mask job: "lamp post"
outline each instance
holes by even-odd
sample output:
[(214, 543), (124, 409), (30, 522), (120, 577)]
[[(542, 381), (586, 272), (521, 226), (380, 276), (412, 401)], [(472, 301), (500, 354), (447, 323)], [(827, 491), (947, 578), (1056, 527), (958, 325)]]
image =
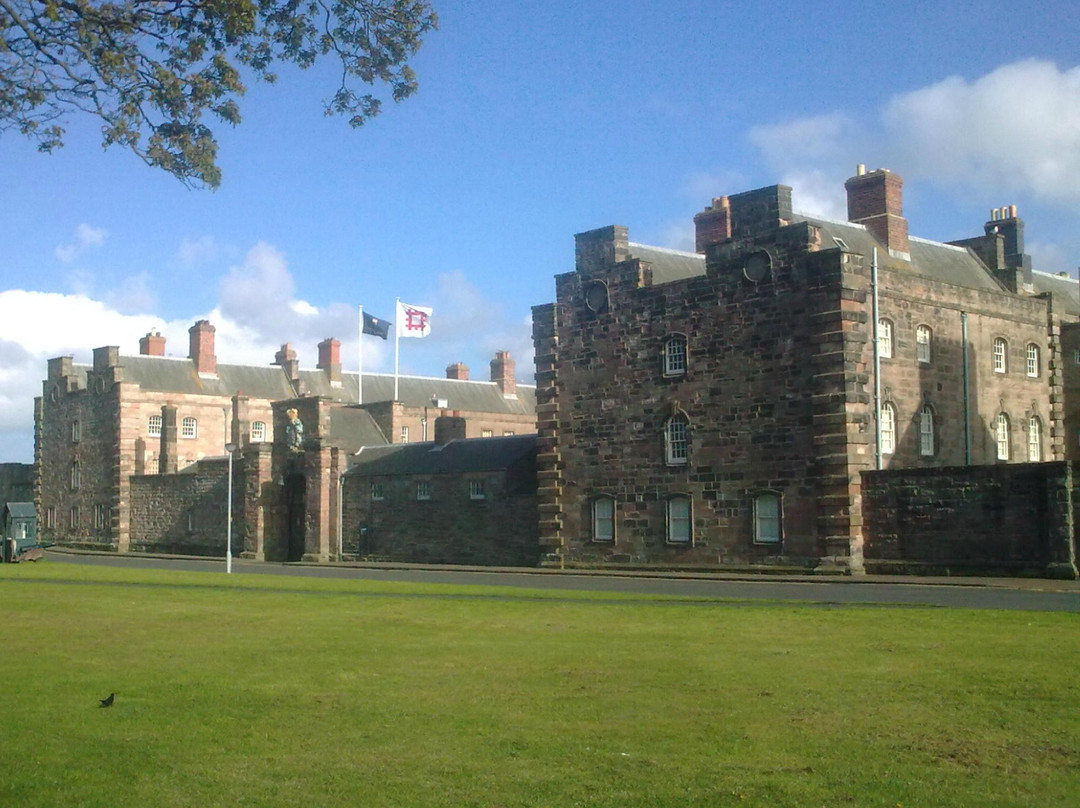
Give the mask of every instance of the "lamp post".
[(228, 443), (224, 446), (228, 454), (228, 481), (227, 504), (227, 519), (226, 532), (227, 536), (226, 557), (226, 570), (227, 574), (231, 574), (232, 570), (232, 509), (233, 487), (233, 458), (237, 445), (233, 443)]

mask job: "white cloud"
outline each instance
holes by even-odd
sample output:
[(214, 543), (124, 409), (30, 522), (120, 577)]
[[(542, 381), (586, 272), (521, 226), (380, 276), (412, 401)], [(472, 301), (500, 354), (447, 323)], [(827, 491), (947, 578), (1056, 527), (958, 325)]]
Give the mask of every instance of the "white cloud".
[(194, 239), (188, 238), (183, 239), (175, 255), (175, 259), (184, 266), (192, 266), (212, 260), (218, 256), (222, 250), (213, 237), (209, 235), (204, 235)]
[(751, 143), (758, 147), (770, 163), (797, 161), (811, 161), (818, 164), (833, 160), (842, 155), (844, 142), (851, 139), (856, 125), (853, 119), (844, 113), (835, 112), (827, 114), (796, 119), (784, 124), (759, 125), (751, 128), (747, 136)]
[(843, 187), (843, 178), (820, 170), (790, 170), (781, 177), (780, 183), (792, 187), (793, 208), (802, 213), (840, 221), (847, 221), (846, 194)]
[(71, 243), (57, 246), (54, 251), (57, 258), (64, 263), (69, 263), (93, 247), (98, 247), (103, 244), (108, 234), (105, 229), (94, 227), (85, 223), (80, 223), (75, 230), (74, 239)]

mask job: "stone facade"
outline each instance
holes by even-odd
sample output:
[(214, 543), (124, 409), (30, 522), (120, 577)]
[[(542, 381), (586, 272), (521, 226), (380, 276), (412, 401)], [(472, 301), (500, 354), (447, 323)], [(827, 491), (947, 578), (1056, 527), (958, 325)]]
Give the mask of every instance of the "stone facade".
[[(770, 564), (854, 572), (863, 568), (862, 473), (870, 469), (1063, 459), (1065, 452), (1061, 328), (1079, 310), (1076, 289), (1043, 291), (1046, 281), (1023, 254), (1022, 225), (1011, 210), (987, 223), (984, 235), (955, 246), (910, 237), (901, 210), (901, 179), (889, 171), (861, 172), (848, 183), (850, 223), (833, 222), (793, 213), (790, 188), (775, 186), (719, 199), (696, 217), (698, 255), (633, 244), (625, 227), (612, 226), (576, 236), (576, 271), (556, 277), (556, 304), (533, 308), (536, 347), (540, 536), (552, 560), (708, 566)], [(996, 361), (995, 341), (1005, 348), (1004, 365)]]

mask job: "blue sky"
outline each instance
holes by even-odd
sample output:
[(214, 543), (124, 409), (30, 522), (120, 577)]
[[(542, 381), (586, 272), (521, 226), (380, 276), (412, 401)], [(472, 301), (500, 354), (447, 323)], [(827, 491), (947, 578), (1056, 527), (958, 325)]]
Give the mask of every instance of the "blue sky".
[[(45, 156), (15, 133), (0, 137), (0, 462), (32, 460), (32, 404), (50, 356), (69, 354), (86, 363), (95, 346), (114, 344), (131, 354), (150, 327), (163, 329), (170, 354), (187, 355), (187, 327), (204, 316), (216, 324), (218, 361), (270, 363), (281, 342), (292, 342), (304, 367), (315, 366), (317, 341), (330, 335), (342, 340), (345, 369), (356, 369), (356, 304), (378, 317), (393, 318), (394, 298), (435, 308), (431, 337), (402, 343), (402, 372), (438, 375), (457, 360), (485, 380), (494, 350), (511, 350), (521, 379), (531, 381), (530, 306), (553, 300), (553, 275), (573, 269), (573, 233), (611, 224), (627, 224), (633, 241), (692, 250), (692, 216), (715, 196), (782, 182), (793, 186), (795, 209), (844, 218), (843, 182), (858, 163), (889, 168), (905, 178), (905, 210), (912, 234), (942, 241), (980, 234), (991, 207), (1017, 203), (1037, 270), (1073, 272), (1080, 258), (1080, 78), (1074, 2), (777, 3), (435, 0), (441, 23), (413, 62), (421, 90), (356, 131), (320, 112), (336, 81), (332, 68), (282, 72), (277, 86), (253, 85), (241, 102), (243, 124), (218, 131), (223, 181), (218, 192), (192, 191), (117, 147), (103, 152), (95, 121), (72, 117), (65, 149)], [(393, 371), (392, 343), (364, 340), (365, 371)]]

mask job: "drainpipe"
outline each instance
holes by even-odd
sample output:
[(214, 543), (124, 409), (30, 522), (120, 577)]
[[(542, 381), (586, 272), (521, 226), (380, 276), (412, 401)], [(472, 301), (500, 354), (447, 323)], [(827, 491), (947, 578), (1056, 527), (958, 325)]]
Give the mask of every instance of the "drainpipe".
[(872, 252), (871, 271), (871, 276), (873, 335), (874, 406), (875, 434), (875, 468), (880, 471), (883, 467), (881, 445), (881, 398), (879, 332), (878, 264), (877, 250), (875, 247)]
[(967, 315), (966, 311), (961, 311), (962, 350), (963, 398), (963, 407), (965, 454), (965, 465), (971, 466), (971, 436), (969, 402), (969, 384), (970, 380), (969, 369), (969, 350), (967, 328)]

